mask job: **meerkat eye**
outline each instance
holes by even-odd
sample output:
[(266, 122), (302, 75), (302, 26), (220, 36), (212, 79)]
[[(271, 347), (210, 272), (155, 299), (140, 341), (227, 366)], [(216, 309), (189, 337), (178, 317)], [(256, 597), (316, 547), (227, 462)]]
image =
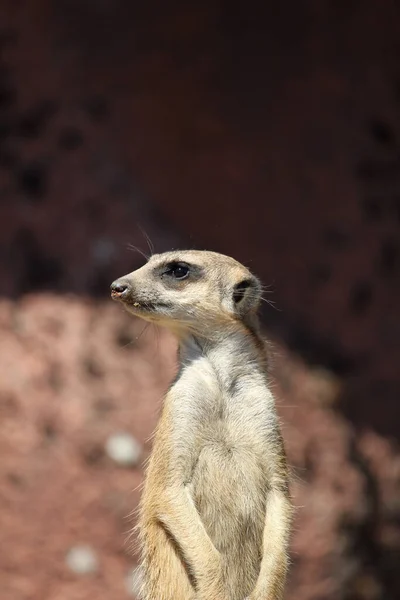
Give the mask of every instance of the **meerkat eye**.
[(190, 272), (190, 268), (186, 263), (178, 262), (174, 262), (168, 264), (163, 274), (167, 275), (179, 280), (182, 280), (187, 278)]
[(239, 303), (243, 298), (246, 290), (253, 284), (250, 280), (244, 280), (239, 283), (235, 285), (233, 293), (233, 300), (235, 304)]

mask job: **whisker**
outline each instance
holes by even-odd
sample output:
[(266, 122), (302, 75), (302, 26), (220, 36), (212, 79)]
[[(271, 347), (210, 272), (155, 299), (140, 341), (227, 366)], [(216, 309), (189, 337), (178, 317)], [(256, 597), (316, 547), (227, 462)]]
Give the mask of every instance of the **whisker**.
[(145, 332), (148, 328), (150, 325), (150, 323), (146, 323), (138, 336), (135, 337), (135, 341), (141, 340), (140, 339)]
[(134, 245), (129, 243), (127, 246), (127, 249), (130, 250), (138, 252), (146, 261), (148, 261), (150, 257), (144, 253), (141, 249)]
[(259, 296), (255, 294), (248, 294), (247, 298), (256, 300), (258, 299), (261, 301), (266, 303), (276, 310), (277, 310), (280, 312), (282, 312), (282, 310), (276, 306), (276, 303), (272, 300), (267, 299), (262, 296)]
[(282, 312), (282, 309), (279, 308), (274, 301), (261, 297), (260, 296), (260, 300), (264, 302), (270, 306), (274, 309), (280, 312)]
[(156, 344), (155, 349), (155, 353), (159, 355), (160, 353), (160, 331), (158, 326), (157, 325), (153, 325), (154, 332), (155, 334)]
[(139, 228), (146, 241), (150, 252), (150, 256), (152, 256), (155, 252), (154, 244), (153, 243), (146, 231), (138, 223), (138, 228)]
[(134, 345), (135, 341), (136, 340), (131, 340), (131, 341), (127, 343), (122, 346), (123, 349), (128, 347), (132, 345)]

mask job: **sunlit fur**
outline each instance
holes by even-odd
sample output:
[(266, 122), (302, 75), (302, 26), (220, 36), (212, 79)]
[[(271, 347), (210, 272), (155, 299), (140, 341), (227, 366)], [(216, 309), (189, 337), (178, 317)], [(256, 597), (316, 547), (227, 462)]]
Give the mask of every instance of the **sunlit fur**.
[[(216, 253), (199, 251), (176, 251), (151, 257), (145, 266), (118, 280), (129, 285), (129, 293), (121, 299), (129, 310), (138, 316), (170, 328), (179, 337), (179, 373), (166, 395), (147, 472), (140, 508), (139, 530), (144, 578), (142, 600), (277, 600), (282, 598), (288, 562), (287, 552), (292, 513), (285, 456), (273, 399), (268, 383), (266, 352), (258, 328), (257, 312), (261, 297), (261, 287), (257, 279), (243, 266), (231, 258)], [(180, 261), (201, 267), (201, 275), (194, 279), (188, 278), (171, 286), (159, 269), (171, 261)], [(243, 281), (249, 282), (241, 300), (234, 302), (235, 285)]]

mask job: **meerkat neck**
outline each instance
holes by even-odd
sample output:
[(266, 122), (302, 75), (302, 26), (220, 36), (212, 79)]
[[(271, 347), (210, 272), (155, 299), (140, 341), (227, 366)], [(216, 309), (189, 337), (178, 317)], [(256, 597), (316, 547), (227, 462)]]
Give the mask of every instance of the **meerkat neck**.
[(205, 358), (211, 364), (218, 376), (219, 380), (227, 383), (239, 375), (253, 375), (257, 372), (264, 378), (267, 368), (265, 345), (257, 330), (251, 330), (246, 327), (242, 326), (228, 331), (224, 331), (207, 338), (193, 333), (181, 341), (179, 349), (180, 366), (184, 368), (200, 358)]

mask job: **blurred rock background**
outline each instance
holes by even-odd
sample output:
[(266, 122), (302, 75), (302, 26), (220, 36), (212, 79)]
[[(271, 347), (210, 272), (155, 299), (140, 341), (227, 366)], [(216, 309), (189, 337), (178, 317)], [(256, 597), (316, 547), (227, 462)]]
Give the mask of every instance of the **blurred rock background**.
[(298, 510), (292, 549), (292, 569), (287, 594), (288, 600), (394, 600), (400, 597), (400, 456), (399, 452), (400, 348), (400, 4), (394, 0), (303, 0), (276, 2), (121, 0), (1, 0), (0, 11), (0, 587), (2, 600), (124, 600), (134, 596), (140, 578), (131, 531), (142, 480), (142, 464), (151, 449), (149, 438), (157, 418), (161, 396), (174, 372), (174, 340), (133, 320), (107, 298), (110, 281), (142, 264), (144, 258), (128, 244), (148, 253), (147, 236), (157, 251), (183, 246), (220, 250), (249, 265), (271, 289), (263, 316), (266, 334), (273, 340), (275, 388), (293, 478), (292, 493)]

